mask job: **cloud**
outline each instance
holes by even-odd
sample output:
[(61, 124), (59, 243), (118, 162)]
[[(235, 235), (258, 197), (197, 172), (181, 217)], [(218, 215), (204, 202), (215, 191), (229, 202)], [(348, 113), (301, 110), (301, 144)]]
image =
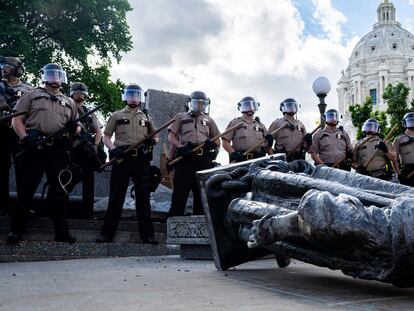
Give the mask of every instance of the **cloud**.
[(314, 36), (307, 34), (300, 12), (292, 0), (261, 0), (259, 6), (256, 1), (244, 0), (182, 0), (178, 1), (164, 0), (135, 0), (130, 2), (135, 9), (128, 17), (135, 48), (112, 71), (113, 76), (127, 82), (136, 81), (145, 88), (152, 88), (187, 94), (196, 89), (204, 90), (212, 100), (211, 114), (222, 130), (232, 118), (238, 115), (237, 103), (242, 97), (250, 95), (258, 99), (262, 104), (258, 114), (267, 126), (276, 118), (280, 117), (279, 104), (284, 98), (293, 97), (302, 105), (302, 111), (298, 116), (308, 128), (313, 128), (318, 117), (317, 100), (311, 89), (312, 81), (321, 74), (330, 78), (333, 89), (327, 98), (329, 107), (335, 107), (337, 102), (335, 86), (340, 77), (341, 70), (346, 68), (349, 56), (358, 39), (355, 37), (345, 42), (340, 26), (347, 20), (343, 14), (335, 9), (329, 0), (312, 0), (315, 8), (314, 19), (321, 24), (324, 33)]
[(313, 16), (316, 21), (319, 22), (325, 32), (328, 36), (331, 41), (335, 42), (340, 42), (343, 36), (341, 28), (341, 24), (346, 23), (346, 18), (344, 14), (333, 8), (330, 0), (311, 0), (315, 7), (315, 10)]

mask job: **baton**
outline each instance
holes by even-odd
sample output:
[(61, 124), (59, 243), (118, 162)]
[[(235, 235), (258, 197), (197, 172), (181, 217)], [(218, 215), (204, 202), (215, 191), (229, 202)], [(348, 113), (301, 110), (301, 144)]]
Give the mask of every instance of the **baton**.
[[(218, 135), (217, 135), (210, 140), (213, 141), (213, 142), (228, 133), (236, 129), (242, 125), (244, 123), (242, 122), (241, 122), (226, 130), (222, 133)], [(184, 156), (180, 156), (168, 163), (169, 166), (171, 166), (180, 161), (184, 158)], [(204, 143), (202, 143), (191, 150), (191, 153), (195, 152), (202, 148), (204, 145)]]
[[(398, 128), (398, 124), (395, 124), (387, 135), (383, 140), (384, 142), (389, 140), (397, 129)], [(363, 168), (367, 168), (367, 167), (373, 159), (377, 153), (378, 151), (379, 150), (375, 150), (370, 157), (365, 163), (363, 166), (365, 167)]]
[[(124, 151), (124, 155), (125, 154), (136, 148), (141, 145), (144, 144), (145, 140), (146, 140), (153, 137), (160, 132), (177, 120), (174, 118), (172, 119), (150, 134), (146, 137), (142, 139), (137, 143), (131, 146)], [(121, 159), (115, 157), (100, 167), (100, 169), (103, 169), (108, 166), (114, 163), (116, 161)]]

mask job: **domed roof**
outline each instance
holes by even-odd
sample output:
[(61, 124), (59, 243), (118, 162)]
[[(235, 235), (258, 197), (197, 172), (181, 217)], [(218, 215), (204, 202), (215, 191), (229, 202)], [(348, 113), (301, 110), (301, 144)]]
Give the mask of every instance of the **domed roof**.
[(399, 22), (396, 21), (395, 16), (395, 8), (393, 4), (386, 0), (380, 4), (377, 11), (378, 13), (378, 21), (374, 26), (373, 30), (360, 39), (355, 47), (350, 58), (349, 67), (353, 67), (354, 64), (362, 60), (366, 61), (372, 58), (378, 58), (382, 56), (392, 57), (390, 58), (399, 57), (414, 57), (414, 35), (400, 26)]

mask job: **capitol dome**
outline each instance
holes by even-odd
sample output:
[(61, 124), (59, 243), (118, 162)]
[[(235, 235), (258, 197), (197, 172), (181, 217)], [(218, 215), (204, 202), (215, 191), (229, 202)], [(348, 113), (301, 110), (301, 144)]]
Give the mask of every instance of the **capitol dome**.
[(342, 76), (338, 83), (338, 106), (339, 110), (345, 117), (349, 117), (348, 109), (350, 105), (364, 103), (366, 96), (371, 96), (375, 110), (386, 110), (386, 105), (382, 98), (382, 94), (387, 85), (402, 82), (410, 88), (409, 101), (413, 100), (414, 76), (414, 35), (408, 31), (401, 27), (400, 23), (396, 20), (396, 9), (390, 1), (386, 0), (381, 2), (377, 10), (378, 18), (378, 22), (374, 25), (373, 30), (361, 38), (355, 47), (349, 59), (349, 64), (347, 70), (342, 72)]

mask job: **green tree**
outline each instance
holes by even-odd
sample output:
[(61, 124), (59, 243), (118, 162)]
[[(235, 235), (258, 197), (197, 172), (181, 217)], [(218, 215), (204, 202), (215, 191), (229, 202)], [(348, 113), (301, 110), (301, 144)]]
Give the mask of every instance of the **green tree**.
[(409, 92), (409, 88), (402, 83), (399, 83), (395, 85), (387, 85), (382, 96), (386, 102), (388, 106), (386, 112), (389, 118), (391, 126), (398, 124), (398, 128), (394, 135), (395, 136), (404, 131), (402, 127), (402, 122), (403, 117), (409, 110), (407, 106), (407, 99)]
[(0, 55), (21, 57), (24, 62), (28, 73), (27, 78), (36, 84), (39, 70), (42, 66), (50, 62), (59, 62), (67, 70), (70, 81), (84, 81), (89, 87), (95, 103), (102, 103), (106, 105), (103, 111), (104, 115), (122, 105), (119, 95), (119, 91), (123, 84), (119, 81), (114, 82), (110, 80), (109, 69), (114, 58), (118, 63), (123, 53), (128, 52), (132, 47), (131, 37), (126, 20), (126, 13), (132, 9), (127, 0), (1, 0), (0, 23), (3, 27), (0, 28)]
[(371, 97), (366, 97), (364, 103), (360, 104), (350, 105), (349, 110), (351, 117), (352, 124), (357, 128), (357, 139), (360, 139), (362, 136), (362, 126), (365, 121), (371, 117), (373, 106)]
[(353, 124), (357, 129), (357, 139), (361, 139), (363, 135), (362, 131), (362, 127), (364, 123), (367, 119), (374, 118), (379, 122), (381, 130), (381, 134), (385, 136), (387, 135), (390, 129), (388, 125), (388, 121), (387, 114), (383, 111), (373, 111), (372, 97), (366, 97), (364, 103), (352, 105), (348, 108), (351, 115), (351, 120)]

